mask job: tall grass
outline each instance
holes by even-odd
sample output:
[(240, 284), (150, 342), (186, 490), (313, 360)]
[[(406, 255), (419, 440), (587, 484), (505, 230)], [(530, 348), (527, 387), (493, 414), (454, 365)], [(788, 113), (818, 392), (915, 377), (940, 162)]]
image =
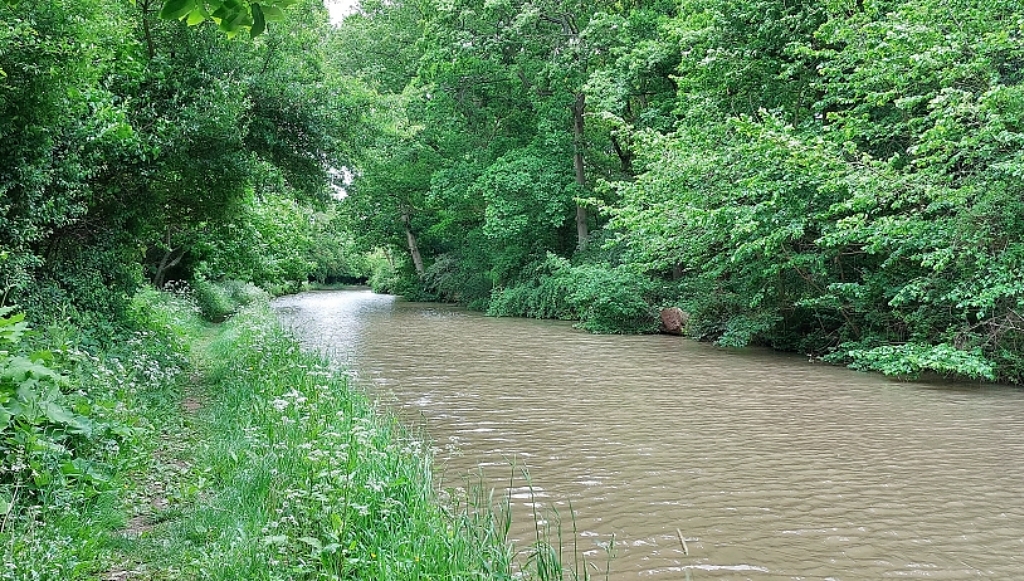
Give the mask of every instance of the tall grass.
[[(378, 579), (382, 580), (587, 579), (586, 567), (564, 567), (561, 528), (553, 535), (549, 523), (538, 527), (537, 541), (519, 552), (508, 543), (510, 500), (478, 487), (440, 492), (434, 480), (429, 445), (349, 383), (348, 376), (319, 355), (300, 350), (297, 342), (282, 330), (262, 294), (222, 325), (213, 327), (199, 319), (202, 312), (190, 290), (169, 294), (149, 289), (136, 296), (131, 312), (136, 330), (120, 344), (98, 352), (84, 351), (74, 329), (51, 329), (45, 340), (55, 351), (54, 365), (65, 374), (68, 402), (104, 428), (86, 445), (73, 450), (24, 447), (25, 473), (44, 459), (55, 467), (48, 482), (21, 478), (8, 463), (0, 466), (0, 579), (23, 581), (119, 579), (248, 581)], [(59, 475), (65, 461), (83, 462), (104, 476), (96, 482)], [(5, 453), (21, 450), (5, 439)], [(243, 301), (232, 297), (232, 311)]]
[(208, 477), (207, 496), (194, 511), (170, 527), (168, 542), (152, 556), (185, 578), (229, 580), (327, 579), (511, 579), (513, 554), (489, 508), (465, 496), (454, 503), (440, 503), (432, 478), (430, 454), (423, 442), (349, 384), (346, 375), (337, 371), (321, 356), (300, 350), (296, 342), (280, 329), (268, 307), (263, 304), (241, 310), (209, 348), (206, 396), (209, 404), (201, 413), (208, 430), (206, 447), (196, 455), (196, 468)]

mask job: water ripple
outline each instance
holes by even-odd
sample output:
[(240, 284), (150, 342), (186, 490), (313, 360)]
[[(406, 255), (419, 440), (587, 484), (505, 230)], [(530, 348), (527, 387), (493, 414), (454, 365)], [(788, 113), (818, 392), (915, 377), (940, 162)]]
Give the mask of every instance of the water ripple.
[[(397, 302), (391, 297), (355, 292), (324, 292), (287, 297), (276, 304), (308, 346), (326, 350), (355, 366), (359, 380), (416, 422), (423, 422), (435, 442), (452, 444), (438, 450), (441, 471), (448, 482), (481, 472), (492, 486), (507, 488), (512, 462), (529, 470), (533, 489), (517, 477), (511, 496), (517, 519), (512, 535), (530, 542), (532, 507), (555, 508), (566, 522), (571, 501), (582, 550), (604, 570), (605, 548), (615, 539), (610, 578), (709, 579), (1024, 579), (1024, 394), (1018, 390), (967, 385), (905, 384), (760, 351), (730, 352), (668, 336), (595, 336), (579, 332), (564, 323), (490, 318), (442, 306)], [(686, 555), (677, 535), (683, 534), (690, 554)]]

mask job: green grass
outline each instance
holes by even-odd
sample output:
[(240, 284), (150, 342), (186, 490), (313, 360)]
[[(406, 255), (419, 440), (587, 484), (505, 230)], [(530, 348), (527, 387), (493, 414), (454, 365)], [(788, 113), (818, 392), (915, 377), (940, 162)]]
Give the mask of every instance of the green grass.
[[(7, 515), (0, 514), (0, 580), (234, 580), (243, 581), (378, 579), (382, 580), (585, 579), (590, 575), (574, 547), (575, 566), (565, 568), (561, 528), (538, 527), (536, 542), (519, 552), (506, 541), (509, 528), (508, 498), (477, 488), (437, 490), (429, 445), (350, 383), (347, 375), (322, 356), (304, 351), (280, 326), (264, 297), (241, 309), (222, 326), (201, 322), (200, 310), (186, 292), (176, 295), (148, 290), (136, 297), (134, 317), (140, 330), (118, 348), (91, 354), (76, 349), (71, 335), (63, 338), (65, 367), (70, 390), (90, 391), (95, 418), (119, 429), (74, 452), (112, 476), (104, 489), (76, 487), (68, 480), (28, 494), (0, 478), (0, 494), (15, 499)], [(538, 522), (558, 522), (557, 516), (537, 515)]]
[(205, 478), (194, 507), (180, 519), (159, 526), (136, 544), (141, 560), (149, 562), (151, 577), (232, 580), (316, 579), (498, 579), (511, 577), (513, 555), (492, 515), (491, 506), (461, 502), (457, 508), (440, 502), (431, 475), (432, 459), (424, 443), (348, 383), (347, 377), (321, 357), (304, 351), (280, 329), (265, 303), (242, 310), (209, 347), (203, 399), (208, 403), (198, 411), (203, 445), (195, 452), (194, 471)]

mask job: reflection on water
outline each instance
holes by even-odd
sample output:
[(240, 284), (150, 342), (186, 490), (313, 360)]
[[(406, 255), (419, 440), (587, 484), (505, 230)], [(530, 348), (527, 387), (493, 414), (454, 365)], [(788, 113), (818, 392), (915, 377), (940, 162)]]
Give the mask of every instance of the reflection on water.
[(516, 538), (532, 540), (531, 502), (558, 510), (565, 522), (572, 502), (581, 551), (604, 567), (601, 547), (616, 539), (611, 579), (1018, 579), (1024, 578), (1024, 392), (1003, 388), (904, 384), (765, 352), (735, 353), (668, 336), (594, 336), (557, 322), (489, 318), (446, 306), (408, 303), (367, 292), (339, 291), (302, 294), (275, 303), (307, 345), (326, 349), (355, 368), (360, 381), (412, 419), (420, 419), (441, 449), (439, 457), (448, 484), (481, 469), (490, 485), (507, 488), (511, 461), (530, 470), (533, 493), (521, 477), (512, 483)]

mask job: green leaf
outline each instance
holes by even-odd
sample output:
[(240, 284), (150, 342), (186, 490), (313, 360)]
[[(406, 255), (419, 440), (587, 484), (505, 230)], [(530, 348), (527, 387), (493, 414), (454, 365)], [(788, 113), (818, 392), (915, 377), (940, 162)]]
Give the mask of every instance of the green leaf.
[(0, 434), (9, 426), (11, 421), (13, 418), (13, 414), (5, 405), (0, 405)]
[(41, 379), (57, 382), (63, 378), (60, 375), (52, 370), (29, 359), (24, 357), (12, 357), (8, 362), (6, 367), (2, 369), (2, 373), (1, 377), (9, 379), (18, 384), (24, 383), (32, 379), (36, 380)]
[(240, 28), (251, 24), (251, 20), (246, 12), (242, 11), (230, 13), (228, 16), (222, 19), (219, 26), (224, 31), (228, 33), (230, 37), (237, 33)]
[(30, 360), (36, 363), (52, 363), (54, 359), (53, 354), (48, 350), (38, 350), (30, 354)]
[(193, 26), (198, 24), (206, 20), (209, 16), (202, 7), (197, 7), (196, 9), (189, 13), (188, 17), (186, 21), (189, 26)]
[(267, 5), (261, 7), (265, 20), (269, 22), (273, 22), (282, 21), (284, 18), (284, 12), (276, 6), (271, 5)]
[(195, 5), (195, 0), (167, 0), (164, 5), (160, 13), (160, 18), (171, 20), (180, 18), (191, 12)]
[(250, 29), (250, 35), (253, 39), (263, 33), (266, 29), (266, 23), (263, 11), (260, 4), (255, 3), (251, 5), (252, 13), (253, 23)]

